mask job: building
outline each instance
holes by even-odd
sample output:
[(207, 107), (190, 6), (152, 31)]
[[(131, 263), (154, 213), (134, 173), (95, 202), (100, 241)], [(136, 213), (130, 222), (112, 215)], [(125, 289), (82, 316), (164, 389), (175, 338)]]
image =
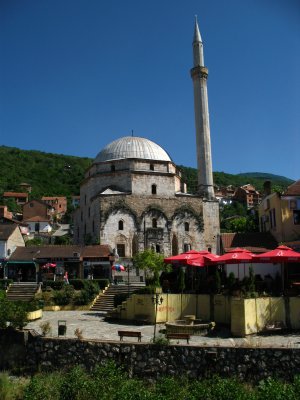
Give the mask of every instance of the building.
[(30, 201), (23, 205), (23, 222), (28, 224), (31, 233), (35, 232), (36, 234), (41, 232), (46, 233), (50, 233), (52, 230), (52, 223), (54, 212), (54, 208), (46, 203), (40, 200), (34, 199)]
[(63, 196), (56, 196), (52, 197), (48, 196), (44, 196), (41, 200), (50, 206), (54, 209), (53, 216), (54, 216), (58, 219), (60, 219), (64, 216), (67, 211), (67, 198)]
[(18, 246), (24, 248), (25, 244), (22, 234), (18, 225), (13, 223), (0, 223), (0, 278), (4, 278), (4, 264), (11, 256)]
[(260, 193), (256, 190), (254, 186), (250, 184), (246, 184), (236, 189), (232, 199), (241, 203), (247, 206), (247, 208), (252, 208), (256, 206), (260, 203), (261, 199), (261, 197)]
[(147, 248), (151, 248), (166, 255), (176, 254), (191, 249), (209, 249), (216, 253), (219, 248), (219, 205), (214, 194), (211, 157), (207, 89), (208, 71), (203, 62), (203, 47), (198, 25), (196, 20), (193, 47), (194, 63), (191, 73), (194, 89), (195, 120), (198, 169), (198, 195), (192, 195), (186, 192), (186, 184), (182, 181), (180, 172), (167, 152), (157, 144), (145, 138), (129, 136), (120, 138), (110, 143), (99, 152), (90, 168), (86, 172), (85, 177), (80, 189), (80, 205), (74, 215), (74, 242), (79, 244), (88, 243), (105, 243), (111, 246), (120, 257), (132, 257), (136, 253)]
[(4, 200), (8, 200), (11, 199), (15, 201), (17, 205), (23, 205), (27, 202), (29, 197), (28, 192), (27, 193), (21, 192), (4, 192), (3, 194), (3, 198)]
[[(17, 247), (15, 251), (10, 258), (5, 264), (5, 272), (9, 279), (17, 280), (18, 276), (18, 271), (21, 271), (22, 281), (35, 281), (39, 279), (54, 279), (54, 273), (57, 280), (62, 280), (65, 272), (67, 271), (70, 279), (87, 278), (88, 274), (92, 273), (95, 279), (100, 277), (103, 278), (111, 279), (111, 267), (114, 260), (111, 247), (105, 245), (87, 246), (69, 245), (63, 246), (41, 246)], [(47, 267), (50, 263), (51, 267)]]
[(298, 180), (287, 188), (287, 189), (283, 194), (276, 192), (271, 193), (271, 189), (270, 182), (266, 182), (264, 186), (265, 191), (263, 199), (259, 206), (258, 212), (259, 210), (260, 231), (265, 232), (271, 232), (278, 242), (283, 242), (287, 244), (290, 242), (295, 242), (293, 247), (297, 246), (297, 241), (299, 242), (298, 247), (300, 247), (300, 180)]

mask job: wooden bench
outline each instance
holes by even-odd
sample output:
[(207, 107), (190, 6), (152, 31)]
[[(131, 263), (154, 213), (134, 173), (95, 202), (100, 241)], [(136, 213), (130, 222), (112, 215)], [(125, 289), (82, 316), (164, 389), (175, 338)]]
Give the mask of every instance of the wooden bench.
[(166, 338), (169, 339), (185, 339), (187, 340), (187, 344), (189, 344), (190, 336), (192, 336), (188, 333), (166, 333)]
[(141, 338), (142, 336), (140, 331), (118, 331), (118, 334), (120, 338), (120, 341), (123, 341), (123, 337), (136, 337), (138, 338), (138, 342), (141, 342)]

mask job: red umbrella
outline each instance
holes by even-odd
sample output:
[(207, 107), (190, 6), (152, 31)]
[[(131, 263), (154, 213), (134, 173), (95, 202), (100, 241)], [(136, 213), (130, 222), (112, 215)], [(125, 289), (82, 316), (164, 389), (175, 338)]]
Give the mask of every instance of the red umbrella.
[(281, 263), (282, 286), (282, 289), (284, 289), (284, 273), (283, 268), (284, 268), (283, 264), (285, 263), (296, 262), (300, 262), (300, 253), (296, 252), (292, 249), (286, 246), (282, 245), (276, 248), (276, 249), (254, 256), (255, 261), (259, 262), (268, 263), (270, 262), (275, 263)]
[(168, 257), (164, 259), (164, 262), (170, 264), (186, 264), (188, 259), (189, 260), (190, 260), (198, 257), (202, 255), (203, 253), (208, 254), (210, 253), (207, 251), (200, 251), (190, 250), (190, 251), (174, 256)]
[(300, 253), (296, 252), (292, 249), (286, 246), (282, 245), (276, 248), (276, 249), (257, 255), (254, 256), (254, 259), (259, 262), (271, 262), (275, 263), (294, 262), (300, 262)]
[[(232, 250), (231, 250), (225, 254), (219, 257), (217, 262), (219, 263), (226, 264), (238, 264), (243, 263), (252, 262), (254, 255), (254, 254), (249, 251), (249, 250), (241, 248), (236, 248)], [(238, 267), (238, 279), (239, 277), (239, 265)], [(244, 266), (244, 276), (245, 274), (245, 264)]]
[(55, 268), (56, 267), (56, 263), (47, 263), (41, 267), (44, 269)]
[(216, 264), (220, 263), (218, 261), (220, 257), (220, 256), (204, 251), (203, 251), (201, 255), (199, 255), (195, 258), (188, 259), (186, 262), (186, 264), (193, 266), (203, 267), (210, 264)]
[(236, 249), (231, 250), (218, 258), (218, 263), (235, 264), (243, 263), (247, 262), (251, 262), (255, 256), (255, 255), (248, 250), (246, 249), (238, 248), (234, 248)]

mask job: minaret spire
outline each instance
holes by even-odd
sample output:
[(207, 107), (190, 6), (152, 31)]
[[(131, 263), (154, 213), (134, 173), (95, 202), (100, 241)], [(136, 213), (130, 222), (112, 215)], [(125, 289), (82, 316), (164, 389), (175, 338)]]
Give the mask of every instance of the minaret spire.
[(193, 42), (193, 67), (191, 70), (191, 76), (193, 80), (194, 92), (195, 123), (196, 131), (197, 156), (198, 178), (198, 193), (204, 198), (210, 200), (214, 200), (214, 193), (211, 152), (210, 131), (209, 117), (208, 104), (207, 85), (208, 70), (204, 65), (203, 45), (196, 16), (195, 21), (194, 35)]
[(204, 66), (204, 65), (203, 44), (198, 24), (197, 17), (196, 15), (195, 18), (194, 36), (193, 41), (193, 58), (194, 62), (193, 65), (194, 67), (199, 66)]

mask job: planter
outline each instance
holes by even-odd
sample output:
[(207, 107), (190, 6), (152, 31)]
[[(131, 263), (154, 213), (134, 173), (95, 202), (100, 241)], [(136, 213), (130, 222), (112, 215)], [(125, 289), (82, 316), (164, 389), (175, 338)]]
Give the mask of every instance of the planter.
[(34, 311), (28, 313), (27, 316), (27, 320), (31, 321), (36, 320), (42, 318), (43, 312), (43, 310), (41, 309)]

